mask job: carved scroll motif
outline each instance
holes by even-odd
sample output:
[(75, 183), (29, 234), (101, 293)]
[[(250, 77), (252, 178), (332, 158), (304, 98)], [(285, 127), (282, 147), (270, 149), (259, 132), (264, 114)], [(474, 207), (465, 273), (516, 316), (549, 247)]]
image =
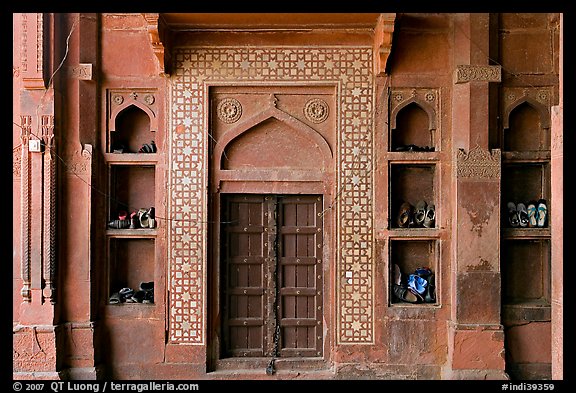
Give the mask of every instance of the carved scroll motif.
[(458, 65), (455, 71), (454, 78), (454, 83), (464, 83), (473, 81), (492, 82), (501, 82), (501, 66), (489, 65)]
[(492, 152), (483, 149), (478, 145), (477, 145), (467, 153), (462, 149), (459, 150), (457, 154), (457, 178), (480, 179), (501, 179), (501, 151), (498, 149), (493, 149)]

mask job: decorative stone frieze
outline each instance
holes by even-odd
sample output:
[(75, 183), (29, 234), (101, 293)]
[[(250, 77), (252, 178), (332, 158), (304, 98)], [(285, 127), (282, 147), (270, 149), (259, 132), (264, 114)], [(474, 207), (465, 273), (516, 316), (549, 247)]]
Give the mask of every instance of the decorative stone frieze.
[(457, 177), (477, 180), (488, 179), (500, 179), (501, 175), (501, 151), (498, 149), (493, 149), (492, 152), (483, 149), (478, 145), (477, 145), (467, 153), (463, 149), (459, 149), (457, 153)]
[(501, 66), (497, 65), (458, 65), (454, 73), (454, 84), (476, 81), (487, 82), (501, 82)]

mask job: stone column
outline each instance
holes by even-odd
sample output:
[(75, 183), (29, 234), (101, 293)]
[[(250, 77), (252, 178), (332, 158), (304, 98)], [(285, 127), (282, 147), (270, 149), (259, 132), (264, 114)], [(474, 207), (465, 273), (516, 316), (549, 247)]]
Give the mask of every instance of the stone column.
[(100, 106), (98, 81), (99, 69), (99, 28), (98, 15), (89, 13), (58, 14), (58, 45), (63, 45), (69, 39), (69, 48), (67, 52), (60, 48), (58, 59), (66, 58), (54, 81), (62, 96), (59, 108), (62, 145), (60, 151), (62, 162), (60, 193), (59, 236), (59, 259), (62, 266), (60, 273), (61, 281), (60, 285), (62, 317), (60, 322), (65, 332), (65, 344), (62, 349), (66, 356), (63, 368), (67, 378), (89, 380), (98, 378), (98, 363), (97, 322), (99, 273), (103, 270), (102, 263), (97, 263), (96, 255), (102, 252), (93, 233), (94, 228), (93, 219), (102, 209), (96, 202), (103, 204), (102, 187), (98, 181), (96, 168), (97, 156), (92, 148), (99, 145)]
[(20, 233), (20, 248), (21, 302), (13, 328), (13, 378), (18, 379), (58, 379), (62, 356), (58, 350), (61, 334), (57, 324), (59, 308), (56, 302), (56, 207), (56, 171), (54, 131), (54, 91), (48, 83), (45, 70), (47, 32), (45, 28), (50, 22), (50, 16), (39, 13), (25, 13), (15, 18), (14, 33), (19, 35), (21, 40), (20, 51), (21, 80), (16, 85), (21, 87), (18, 97), (19, 103), (14, 109), (20, 113), (20, 173), (21, 177), (20, 198)]
[(551, 294), (552, 346), (552, 379), (559, 380), (564, 379), (563, 366), (563, 272), (563, 166), (563, 40), (563, 13), (560, 17), (560, 41), (559, 46), (560, 50), (559, 69), (559, 105), (552, 107), (551, 146), (551, 192), (552, 198), (551, 203), (554, 209), (554, 215), (559, 218), (554, 220), (554, 224), (551, 229), (552, 249), (551, 254)]
[(451, 300), (451, 319), (448, 324), (448, 363), (443, 370), (443, 379), (502, 379), (507, 377), (504, 371), (504, 334), (500, 319), (501, 301), (500, 250), (500, 189), (501, 159), (499, 150), (489, 151), (489, 82), (500, 82), (500, 67), (488, 65), (489, 35), (489, 14), (459, 14), (454, 17), (454, 81), (452, 103), (453, 192), (452, 233)]

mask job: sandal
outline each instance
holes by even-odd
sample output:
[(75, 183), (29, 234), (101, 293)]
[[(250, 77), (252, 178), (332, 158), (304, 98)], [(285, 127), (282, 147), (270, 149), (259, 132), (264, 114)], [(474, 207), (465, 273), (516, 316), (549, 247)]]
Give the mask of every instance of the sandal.
[(117, 292), (116, 292), (112, 294), (109, 300), (109, 304), (117, 304), (121, 303), (121, 298), (119, 293)]
[(143, 144), (139, 150), (139, 153), (156, 153), (157, 149), (155, 144), (152, 140), (150, 144)]
[(400, 269), (398, 265), (394, 263), (394, 273), (393, 292), (394, 296), (399, 300), (403, 302), (414, 303), (418, 303), (419, 297), (409, 289), (402, 285), (402, 274)]
[(416, 226), (420, 226), (419, 227), (423, 226), (426, 216), (427, 209), (427, 205), (425, 201), (422, 200), (417, 202), (414, 215), (414, 219)]
[(398, 226), (402, 228), (406, 228), (410, 225), (412, 216), (412, 206), (408, 202), (404, 202), (400, 207), (398, 216), (397, 221)]
[(518, 203), (517, 207), (517, 211), (519, 222), (520, 227), (525, 227), (527, 226), (529, 222), (529, 218), (528, 213), (526, 207), (524, 203)]
[(119, 292), (120, 300), (123, 301), (127, 301), (132, 302), (132, 301), (128, 299), (131, 299), (134, 293), (134, 290), (130, 288), (122, 288)]
[(540, 227), (544, 227), (546, 226), (547, 214), (547, 209), (546, 202), (543, 198), (538, 201), (537, 214), (537, 226)]
[(424, 302), (429, 303), (433, 303), (436, 301), (435, 290), (434, 278), (434, 274), (432, 272), (428, 278), (428, 283), (424, 296)]
[(108, 223), (108, 227), (110, 228), (117, 229), (124, 229), (129, 227), (130, 225), (130, 221), (128, 220), (122, 220), (118, 219), (120, 220), (114, 220)]
[(138, 216), (139, 224), (141, 228), (148, 228), (149, 226), (149, 217), (148, 210), (144, 208), (140, 208), (138, 212)]
[(433, 203), (432, 205), (428, 205), (428, 207), (426, 211), (425, 218), (423, 223), (424, 227), (429, 228), (433, 228), (435, 225), (435, 206)]
[(537, 213), (536, 202), (532, 201), (528, 204), (527, 210), (528, 218), (528, 227), (536, 227), (537, 225)]
[(512, 227), (518, 227), (519, 225), (519, 221), (516, 207), (515, 203), (512, 202), (508, 202), (507, 206), (508, 210), (508, 219), (511, 226)]

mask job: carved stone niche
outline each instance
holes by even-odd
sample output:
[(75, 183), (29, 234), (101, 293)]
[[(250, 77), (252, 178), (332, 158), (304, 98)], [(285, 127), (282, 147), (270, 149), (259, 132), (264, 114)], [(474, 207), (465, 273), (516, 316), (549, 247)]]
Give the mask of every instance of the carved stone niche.
[(503, 88), (502, 128), (500, 137), (500, 141), (503, 151), (527, 151), (550, 150), (550, 138), (551, 116), (550, 112), (552, 91), (551, 88), (539, 87), (541, 88)]
[(392, 89), (390, 97), (390, 115), (389, 150), (394, 152), (402, 146), (411, 145), (433, 148), (431, 151), (440, 151), (440, 135), (436, 131), (438, 128), (438, 119), (440, 95), (439, 89), (418, 89), (414, 88), (410, 89), (405, 88), (403, 89)]
[(155, 133), (158, 129), (158, 114), (157, 91), (154, 89), (115, 89), (107, 91), (107, 126), (108, 130), (107, 147), (107, 152), (111, 152), (136, 153), (143, 144), (147, 144), (155, 139)]

